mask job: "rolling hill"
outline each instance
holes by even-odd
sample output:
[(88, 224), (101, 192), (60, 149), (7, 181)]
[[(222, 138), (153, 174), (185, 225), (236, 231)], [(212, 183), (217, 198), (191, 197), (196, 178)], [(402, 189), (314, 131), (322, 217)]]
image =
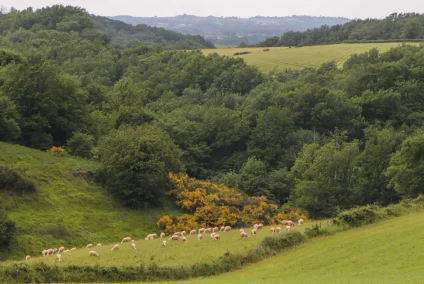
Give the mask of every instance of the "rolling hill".
[[(356, 53), (363, 53), (368, 51), (373, 48), (377, 48), (381, 52), (385, 52), (392, 48), (400, 45), (400, 43), (366, 43), (362, 44), (339, 44), (333, 45), (307, 46), (299, 48), (280, 47), (262, 48), (231, 48), (209, 49), (204, 49), (203, 53), (207, 55), (214, 53), (226, 56), (235, 56), (234, 54), (240, 52), (250, 52), (247, 54), (237, 56), (244, 59), (248, 64), (257, 66), (262, 71), (267, 73), (275, 69), (278, 70), (290, 69), (299, 70), (306, 68), (317, 68), (322, 64), (329, 61), (336, 61), (339, 66), (342, 66), (345, 61), (352, 55)], [(419, 43), (407, 43), (417, 45)]]
[(129, 210), (115, 201), (108, 192), (97, 186), (85, 173), (95, 170), (98, 165), (94, 162), (66, 156), (58, 156), (52, 153), (39, 151), (20, 146), (8, 144), (0, 142), (0, 164), (6, 164), (12, 167), (34, 182), (38, 188), (36, 193), (22, 196), (0, 191), (0, 208), (6, 210), (10, 219), (16, 222), (17, 234), (9, 251), (3, 257), (18, 259), (27, 254), (39, 255), (42, 250), (50, 247), (71, 246), (84, 246), (89, 243), (110, 242), (122, 238), (126, 235), (130, 235), (136, 238), (140, 238), (157, 229), (155, 222), (163, 215), (180, 213), (168, 200), (162, 208), (148, 208), (144, 210)]

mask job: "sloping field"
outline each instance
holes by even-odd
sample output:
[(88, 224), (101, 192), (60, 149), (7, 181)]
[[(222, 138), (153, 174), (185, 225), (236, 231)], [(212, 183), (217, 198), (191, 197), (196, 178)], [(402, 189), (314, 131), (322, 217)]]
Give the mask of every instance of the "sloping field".
[(330, 236), (311, 240), (300, 246), (296, 247), (277, 256), (247, 267), (241, 270), (205, 279), (195, 279), (188, 281), (165, 283), (198, 283), (202, 284), (213, 283), (241, 283), (245, 284), (290, 283), (424, 283), (424, 213), (412, 213), (407, 215), (360, 228), (347, 231)]
[(93, 171), (98, 167), (97, 163), (81, 159), (64, 156), (58, 156), (51, 153), (39, 151), (16, 145), (0, 143), (0, 164), (5, 164), (17, 170), (36, 183), (38, 193), (25, 195), (17, 195), (0, 191), (0, 208), (6, 210), (10, 219), (16, 222), (17, 230), (16, 238), (13, 242), (8, 257), (22, 259), (28, 254), (35, 256), (40, 255), (42, 250), (47, 248), (64, 246), (69, 247), (80, 247), (91, 242), (110, 242), (128, 235), (141, 238), (152, 231), (157, 230), (156, 223), (161, 216), (171, 214), (181, 214), (172, 204), (167, 204), (163, 208), (140, 210), (130, 210), (121, 205), (103, 189), (95, 185), (91, 179), (80, 175), (81, 172)]
[[(216, 53), (227, 56), (233, 56), (237, 52), (252, 52), (248, 54), (236, 56), (244, 59), (248, 64), (255, 65), (263, 72), (269, 72), (276, 68), (277, 70), (292, 69), (296, 70), (311, 67), (318, 67), (322, 64), (329, 61), (336, 61), (340, 67), (352, 54), (366, 52), (373, 48), (378, 48), (380, 52), (384, 52), (393, 47), (399, 46), (401, 43), (365, 43), (361, 44), (342, 44), (315, 46), (308, 46), (296, 48), (282, 47), (260, 48), (232, 48), (210, 49), (204, 49), (203, 52), (207, 55), (212, 53)], [(263, 51), (268, 48), (270, 51)], [(419, 44), (417, 43), (407, 43), (410, 44)]]

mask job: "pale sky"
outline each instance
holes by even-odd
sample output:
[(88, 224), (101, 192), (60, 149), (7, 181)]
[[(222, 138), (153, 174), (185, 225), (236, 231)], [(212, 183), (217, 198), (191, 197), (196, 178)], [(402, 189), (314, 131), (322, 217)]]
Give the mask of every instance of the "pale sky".
[(12, 6), (19, 10), (21, 10), (31, 6), (35, 9), (56, 4), (78, 6), (86, 9), (89, 13), (104, 16), (126, 15), (137, 16), (172, 16), (186, 14), (201, 16), (227, 16), (248, 17), (260, 15), (261, 16), (280, 16), (301, 15), (324, 16), (338, 16), (352, 18), (383, 18), (394, 12), (409, 12), (424, 13), (424, 0), (263, 0), (261, 1), (243, 0), (129, 0), (15, 0), (9, 0), (0, 4), (9, 8)]

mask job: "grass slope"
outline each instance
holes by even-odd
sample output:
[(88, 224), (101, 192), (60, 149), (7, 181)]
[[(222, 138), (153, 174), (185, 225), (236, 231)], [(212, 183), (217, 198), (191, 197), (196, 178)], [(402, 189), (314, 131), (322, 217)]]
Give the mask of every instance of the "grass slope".
[[(138, 249), (132, 250), (129, 243), (121, 244), (117, 241), (120, 245), (120, 250), (116, 251), (111, 251), (112, 247), (115, 243), (103, 244), (102, 247), (96, 247), (91, 249), (81, 248), (74, 252), (62, 253), (62, 262), (57, 262), (55, 256), (33, 258), (30, 262), (31, 264), (43, 262), (49, 265), (58, 265), (62, 266), (73, 265), (81, 265), (122, 266), (137, 266), (141, 264), (148, 265), (155, 262), (158, 266), (176, 267), (203, 262), (215, 261), (227, 252), (235, 254), (244, 254), (253, 248), (258, 247), (263, 238), (272, 234), (269, 232), (270, 227), (264, 227), (257, 235), (247, 239), (240, 239), (239, 230), (235, 229), (227, 233), (220, 233), (221, 241), (215, 241), (211, 239), (208, 233), (204, 235), (202, 241), (197, 241), (197, 235), (187, 236), (188, 240), (188, 244), (183, 244), (182, 241), (170, 241), (169, 236), (164, 239), (168, 241), (166, 249), (161, 246), (162, 240), (158, 239), (149, 241), (142, 239), (135, 241)], [(90, 250), (94, 250), (102, 256), (96, 258), (87, 256)], [(309, 223), (301, 227), (294, 227), (293, 230), (298, 230), (304, 232), (305, 228), (313, 225)], [(250, 234), (251, 228), (245, 230)]]
[[(271, 47), (269, 51), (264, 51), (265, 48), (233, 48), (211, 49), (203, 49), (204, 54), (218, 53), (219, 55), (232, 56), (237, 52), (250, 52), (252, 53), (239, 56), (245, 60), (248, 64), (257, 66), (262, 72), (269, 72), (276, 68), (277, 70), (292, 69), (298, 70), (308, 67), (317, 67), (326, 62), (335, 60), (340, 67), (352, 54), (366, 52), (373, 48), (378, 48), (380, 52), (384, 52), (393, 47), (399, 46), (401, 43), (365, 43), (363, 44), (345, 44), (327, 45), (296, 48), (280, 47)], [(410, 44), (419, 44), (417, 43), (407, 43)]]
[(209, 278), (178, 282), (165, 282), (169, 283), (182, 284), (198, 283), (202, 284), (213, 283), (236, 283), (251, 284), (258, 283), (262, 284), (281, 283), (424, 283), (424, 259), (422, 253), (424, 249), (424, 213), (412, 213), (407, 215), (360, 228), (338, 233), (333, 236), (313, 239), (306, 243), (283, 253), (277, 256), (247, 267), (241, 270)]
[(14, 167), (36, 183), (37, 194), (20, 196), (0, 191), (0, 208), (6, 209), (10, 218), (17, 223), (17, 235), (7, 256), (22, 259), (26, 254), (39, 255), (44, 248), (65, 246), (69, 247), (86, 245), (87, 243), (110, 242), (128, 235), (141, 238), (152, 231), (158, 230), (155, 223), (164, 214), (180, 214), (174, 205), (168, 204), (163, 208), (137, 211), (127, 209), (115, 201), (105, 190), (98, 187), (89, 179), (74, 175), (78, 171), (94, 171), (99, 164), (90, 161), (64, 156), (60, 157), (50, 153), (33, 150), (25, 147), (3, 143), (0, 143), (0, 162)]

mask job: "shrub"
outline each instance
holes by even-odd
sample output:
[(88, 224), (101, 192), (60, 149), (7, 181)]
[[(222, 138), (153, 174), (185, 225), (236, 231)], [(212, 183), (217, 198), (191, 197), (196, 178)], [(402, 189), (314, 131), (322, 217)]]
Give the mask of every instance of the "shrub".
[(377, 205), (368, 205), (366, 206), (358, 207), (348, 210), (342, 212), (338, 214), (334, 221), (335, 224), (340, 225), (345, 224), (354, 227), (358, 227), (366, 224), (370, 224), (375, 222), (379, 217), (379, 212), (378, 212), (381, 207)]
[(252, 52), (245, 51), (243, 52), (238, 52), (234, 53), (234, 56), (242, 55), (249, 54)]
[(94, 142), (93, 143), (94, 140), (92, 136), (87, 134), (79, 133), (75, 133), (72, 138), (69, 139), (67, 143), (67, 149), (70, 154), (76, 156), (83, 158), (90, 159), (92, 156), (92, 150)]
[(0, 190), (4, 190), (22, 194), (27, 193), (32, 193), (36, 192), (36, 188), (33, 182), (29, 180), (22, 176), (12, 168), (5, 166), (0, 166)]
[(0, 211), (0, 251), (3, 250), (9, 246), (14, 235), (16, 230), (16, 226), (14, 221), (10, 220), (5, 212)]

